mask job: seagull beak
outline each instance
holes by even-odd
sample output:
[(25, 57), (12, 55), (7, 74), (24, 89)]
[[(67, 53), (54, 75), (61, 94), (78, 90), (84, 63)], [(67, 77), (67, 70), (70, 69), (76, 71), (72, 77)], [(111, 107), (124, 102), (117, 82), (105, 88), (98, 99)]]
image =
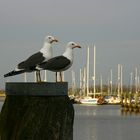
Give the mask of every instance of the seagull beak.
[(54, 42), (58, 42), (58, 40), (56, 38), (52, 41)]
[(81, 46), (79, 45), (76, 46), (77, 48), (81, 48)]
[(81, 46), (80, 45), (76, 45), (71, 49), (77, 48), (81, 48)]
[(58, 41), (56, 38), (52, 40), (51, 43), (55, 42), (59, 42)]

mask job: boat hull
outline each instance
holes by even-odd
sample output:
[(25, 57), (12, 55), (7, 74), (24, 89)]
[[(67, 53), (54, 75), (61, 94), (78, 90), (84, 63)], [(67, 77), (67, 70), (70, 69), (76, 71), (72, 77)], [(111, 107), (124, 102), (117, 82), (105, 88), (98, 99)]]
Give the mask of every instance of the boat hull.
[(88, 104), (93, 105), (97, 105), (98, 101), (98, 99), (96, 98), (92, 99), (81, 99), (80, 102), (82, 104)]

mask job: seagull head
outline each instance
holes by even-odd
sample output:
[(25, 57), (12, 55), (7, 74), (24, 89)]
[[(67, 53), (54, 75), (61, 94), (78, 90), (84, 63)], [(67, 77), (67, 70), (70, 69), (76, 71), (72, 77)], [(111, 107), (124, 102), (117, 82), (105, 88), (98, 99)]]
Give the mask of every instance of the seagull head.
[(58, 42), (58, 40), (54, 37), (52, 36), (48, 36), (45, 38), (45, 42), (52, 44), (54, 42)]
[(63, 56), (67, 58), (72, 62), (73, 60), (73, 49), (76, 48), (80, 48), (82, 47), (78, 44), (74, 42), (70, 42), (66, 45), (66, 49), (64, 53), (63, 52)]
[(78, 44), (74, 42), (70, 42), (67, 44), (67, 48), (73, 49), (76, 48), (80, 48), (82, 47)]

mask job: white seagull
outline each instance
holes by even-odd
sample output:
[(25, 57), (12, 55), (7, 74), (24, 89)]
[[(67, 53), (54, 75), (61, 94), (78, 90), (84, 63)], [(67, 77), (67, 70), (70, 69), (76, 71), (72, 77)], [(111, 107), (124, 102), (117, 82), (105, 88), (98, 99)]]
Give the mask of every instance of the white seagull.
[[(26, 72), (31, 72), (35, 70), (36, 66), (40, 64), (41, 63), (45, 62), (51, 58), (52, 58), (52, 45), (54, 42), (58, 42), (58, 41), (55, 37), (51, 36), (47, 36), (45, 39), (43, 47), (40, 50), (40, 51), (32, 55), (24, 61), (18, 64), (16, 68), (12, 71), (4, 75), (4, 77), (7, 77), (12, 76)], [(39, 69), (36, 73), (37, 79), (37, 81), (41, 81), (40, 73)]]
[(60, 72), (60, 79), (62, 83), (62, 76), (61, 72), (66, 70), (71, 67), (71, 66), (73, 62), (73, 49), (76, 48), (81, 48), (81, 46), (74, 42), (69, 42), (66, 47), (66, 49), (64, 53), (62, 55), (54, 57), (43, 63), (42, 63), (36, 67), (36, 69), (40, 69), (47, 70), (51, 71), (56, 72), (56, 83), (57, 81), (57, 72)]

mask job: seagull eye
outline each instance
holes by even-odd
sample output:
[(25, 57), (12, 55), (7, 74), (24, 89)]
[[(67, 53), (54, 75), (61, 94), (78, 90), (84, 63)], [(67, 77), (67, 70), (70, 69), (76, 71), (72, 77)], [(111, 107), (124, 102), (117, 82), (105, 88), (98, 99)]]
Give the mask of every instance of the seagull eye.
[(74, 43), (71, 44), (74, 45)]
[(50, 39), (51, 39), (51, 37), (47, 37)]

